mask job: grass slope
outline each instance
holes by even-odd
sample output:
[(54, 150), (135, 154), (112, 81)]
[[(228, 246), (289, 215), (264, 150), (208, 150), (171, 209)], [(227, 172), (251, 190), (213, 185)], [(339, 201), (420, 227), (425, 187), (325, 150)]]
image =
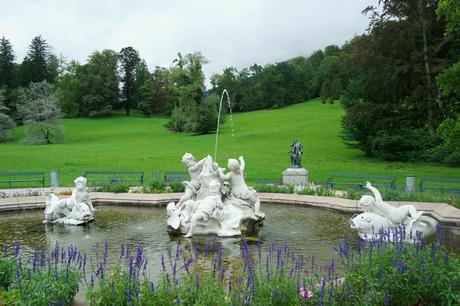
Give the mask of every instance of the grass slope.
[[(290, 165), (288, 154), (292, 140), (297, 137), (304, 146), (303, 166), (310, 171), (310, 180), (317, 182), (325, 181), (332, 172), (398, 175), (398, 186), (403, 184), (405, 174), (414, 174), (418, 177), (429, 176), (456, 177), (460, 176), (460, 169), (425, 163), (386, 162), (367, 158), (360, 151), (347, 148), (340, 139), (342, 109), (339, 103), (322, 105), (318, 99), (280, 109), (257, 111), (233, 115), (234, 132), (233, 136), (229, 117), (220, 129), (217, 159), (221, 166), (226, 166), (226, 160), (231, 157), (244, 156), (247, 164), (247, 180), (253, 182), (258, 179), (280, 179), (282, 171)], [(59, 170), (60, 184), (70, 186), (74, 178), (80, 175), (86, 170), (144, 170), (149, 177), (151, 170), (161, 171), (186, 170), (181, 164), (181, 157), (184, 152), (191, 152), (198, 158), (214, 154), (215, 134), (199, 135), (172, 133), (163, 126), (168, 120), (164, 118), (153, 118), (116, 116), (109, 118), (93, 119), (85, 118), (60, 120), (65, 127), (63, 143), (47, 145), (28, 145), (19, 143), (24, 134), (24, 127), (14, 129), (14, 141), (0, 145), (0, 171), (9, 170)]]

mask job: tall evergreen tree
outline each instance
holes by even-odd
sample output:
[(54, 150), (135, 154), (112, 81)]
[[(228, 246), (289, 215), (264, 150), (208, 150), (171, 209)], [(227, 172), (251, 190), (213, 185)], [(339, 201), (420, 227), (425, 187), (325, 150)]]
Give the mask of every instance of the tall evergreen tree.
[(119, 54), (120, 63), (120, 67), (122, 72), (121, 80), (123, 84), (123, 88), (122, 92), (124, 100), (124, 107), (128, 116), (130, 114), (130, 110), (133, 105), (133, 99), (135, 95), (135, 70), (140, 61), (140, 58), (138, 53), (134, 48), (129, 46), (122, 49)]
[(14, 88), (16, 84), (16, 77), (14, 60), (15, 58), (12, 46), (8, 39), (3, 36), (0, 40), (0, 88), (6, 86), (10, 89)]
[(50, 70), (50, 64), (52, 57), (51, 49), (47, 42), (39, 35), (39, 36), (34, 37), (29, 47), (28, 52), (21, 65), (20, 70), (20, 77), (22, 86), (27, 86), (31, 82), (40, 82), (45, 80), (49, 82), (54, 82), (53, 75)]

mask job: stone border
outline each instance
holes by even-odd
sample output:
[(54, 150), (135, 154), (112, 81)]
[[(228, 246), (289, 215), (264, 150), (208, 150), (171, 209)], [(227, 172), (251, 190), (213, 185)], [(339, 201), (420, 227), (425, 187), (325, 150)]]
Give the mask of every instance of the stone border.
[[(259, 193), (261, 202), (272, 203), (292, 204), (297, 205), (331, 209), (344, 212), (353, 213), (357, 213), (361, 212), (358, 204), (358, 200), (351, 200), (339, 198), (304, 195), (273, 193)], [(95, 192), (90, 194), (94, 204), (117, 205), (138, 205), (142, 206), (161, 205), (165, 205), (172, 201), (176, 202), (182, 194), (178, 193), (150, 194), (121, 193)], [(386, 202), (397, 207), (408, 204), (414, 205), (417, 209), (423, 211), (428, 215), (433, 217), (445, 225), (460, 226), (460, 210), (447, 204), (441, 203), (409, 202)], [(43, 209), (45, 206), (45, 196), (33, 196), (31, 197), (22, 197), (0, 198), (0, 211), (15, 211), (29, 209)]]

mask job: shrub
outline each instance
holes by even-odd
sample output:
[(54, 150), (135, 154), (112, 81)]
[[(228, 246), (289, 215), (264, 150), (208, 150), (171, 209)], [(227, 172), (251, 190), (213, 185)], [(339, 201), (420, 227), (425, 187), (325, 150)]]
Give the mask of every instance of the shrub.
[[(73, 302), (74, 297), (78, 290), (80, 280), (86, 264), (86, 256), (80, 254), (74, 246), (70, 246), (66, 248), (58, 244), (55, 245), (50, 254), (36, 249), (31, 256), (23, 257), (20, 244), (17, 241), (13, 249), (13, 254), (5, 254), (0, 259), (0, 305), (69, 305)], [(8, 249), (7, 245), (4, 250)]]
[(371, 154), (381, 159), (393, 161), (409, 161), (420, 160), (420, 156), (426, 151), (434, 147), (439, 143), (439, 139), (434, 136), (430, 136), (428, 132), (422, 129), (416, 129), (402, 128), (397, 131), (386, 131), (384, 130), (377, 132), (375, 136), (370, 137)]
[(11, 288), (10, 287), (14, 280), (14, 278), (16, 274), (16, 267), (15, 262), (13, 259), (5, 258), (0, 258), (0, 290), (4, 290), (7, 291)]
[(359, 246), (358, 252), (351, 254), (340, 252), (345, 265), (345, 282), (343, 288), (344, 296), (349, 296), (349, 304), (358, 305), (388, 305), (392, 304), (401, 305), (459, 305), (460, 299), (460, 258), (443, 247), (441, 238), (438, 243), (426, 244), (425, 240), (417, 240), (414, 244), (401, 242), (393, 243), (382, 240), (375, 241)]
[(120, 263), (110, 270), (106, 270), (107, 256), (106, 250), (88, 288), (87, 300), (89, 305), (170, 305), (174, 304), (195, 305), (382, 305), (386, 304), (407, 305), (457, 305), (460, 301), (460, 259), (457, 255), (450, 253), (443, 245), (442, 230), (438, 228), (439, 242), (428, 244), (422, 239), (414, 239), (415, 243), (392, 242), (382, 239), (366, 242), (359, 240), (356, 248), (352, 248), (345, 239), (336, 249), (341, 260), (338, 264), (344, 266), (339, 276), (333, 257), (327, 265), (319, 265), (315, 256), (295, 255), (287, 245), (268, 244), (265, 248), (263, 258), (261, 242), (251, 253), (247, 239), (241, 241), (241, 273), (237, 275), (227, 275), (226, 266), (222, 258), (223, 250), (221, 243), (208, 239), (200, 257), (197, 249), (181, 251), (180, 245), (166, 258), (162, 255), (160, 259), (162, 272), (156, 284), (147, 278), (147, 262), (142, 245), (135, 248), (120, 244)]

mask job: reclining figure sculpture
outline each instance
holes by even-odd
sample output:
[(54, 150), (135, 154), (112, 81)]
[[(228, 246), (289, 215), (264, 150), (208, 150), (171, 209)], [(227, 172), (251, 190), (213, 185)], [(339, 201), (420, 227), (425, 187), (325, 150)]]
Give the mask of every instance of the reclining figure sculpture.
[(52, 193), (49, 194), (46, 203), (45, 212), (44, 210), (45, 218), (44, 223), (48, 222), (65, 224), (76, 225), (86, 224), (94, 219), (93, 214), (95, 210), (90, 199), (89, 194), (86, 189), (86, 178), (82, 177), (78, 177), (74, 182), (76, 187), (72, 192), (72, 194), (70, 198), (59, 200), (58, 196)]
[(389, 240), (396, 240), (415, 241), (416, 238), (424, 238), (429, 236), (435, 232), (438, 223), (435, 219), (423, 215), (423, 211), (417, 211), (414, 205), (404, 205), (396, 207), (384, 202), (380, 193), (376, 188), (372, 186), (368, 181), (364, 187), (372, 192), (374, 196), (368, 195), (363, 195), (360, 200), (359, 203), (364, 212), (356, 216), (353, 216), (350, 222), (351, 227), (358, 230), (358, 235), (365, 240), (379, 239), (381, 235), (387, 236)]

